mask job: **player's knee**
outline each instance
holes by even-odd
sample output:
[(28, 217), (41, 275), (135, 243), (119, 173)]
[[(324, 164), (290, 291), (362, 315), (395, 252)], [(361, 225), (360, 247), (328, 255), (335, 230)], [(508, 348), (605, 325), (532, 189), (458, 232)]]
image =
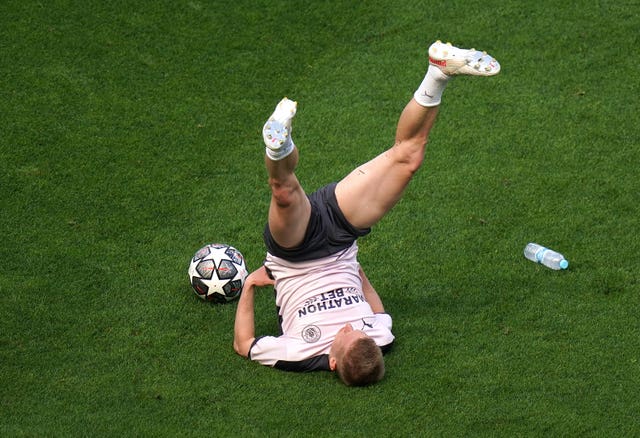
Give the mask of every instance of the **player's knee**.
[(407, 167), (409, 172), (412, 174), (416, 173), (420, 168), (422, 165), (424, 158), (424, 153), (420, 152), (417, 152), (412, 154), (407, 162)]
[(274, 179), (270, 179), (269, 184), (271, 188), (272, 198), (276, 205), (281, 208), (286, 208), (293, 204), (296, 196), (297, 188), (288, 183), (284, 182)]
[(408, 140), (397, 143), (394, 147), (396, 161), (407, 169), (408, 172), (412, 174), (416, 172), (422, 165), (424, 158), (424, 151), (426, 143), (426, 138), (417, 138)]

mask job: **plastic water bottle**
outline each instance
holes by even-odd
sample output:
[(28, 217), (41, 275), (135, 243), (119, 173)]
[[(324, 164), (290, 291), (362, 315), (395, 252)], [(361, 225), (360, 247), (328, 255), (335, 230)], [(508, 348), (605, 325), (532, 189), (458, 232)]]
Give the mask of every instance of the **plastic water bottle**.
[(524, 250), (524, 256), (530, 260), (555, 270), (567, 269), (569, 264), (562, 254), (535, 243), (529, 243)]

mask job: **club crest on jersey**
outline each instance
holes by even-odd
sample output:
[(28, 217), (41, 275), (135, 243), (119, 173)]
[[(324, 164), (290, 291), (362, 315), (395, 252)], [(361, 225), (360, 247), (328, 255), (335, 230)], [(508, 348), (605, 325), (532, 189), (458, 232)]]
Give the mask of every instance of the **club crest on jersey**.
[(314, 325), (309, 325), (304, 327), (302, 331), (302, 337), (305, 342), (310, 343), (314, 343), (318, 341), (321, 337), (321, 332), (320, 328)]

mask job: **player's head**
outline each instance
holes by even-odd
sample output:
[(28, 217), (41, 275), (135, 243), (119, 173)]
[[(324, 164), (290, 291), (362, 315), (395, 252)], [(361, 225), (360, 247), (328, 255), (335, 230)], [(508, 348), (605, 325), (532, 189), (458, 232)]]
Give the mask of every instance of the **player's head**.
[(337, 334), (333, 344), (331, 348), (329, 361), (331, 369), (336, 371), (343, 382), (348, 386), (364, 386), (380, 381), (384, 375), (385, 370), (384, 366), (384, 362), (381, 350), (372, 338), (360, 330), (354, 330), (351, 324), (346, 324)]

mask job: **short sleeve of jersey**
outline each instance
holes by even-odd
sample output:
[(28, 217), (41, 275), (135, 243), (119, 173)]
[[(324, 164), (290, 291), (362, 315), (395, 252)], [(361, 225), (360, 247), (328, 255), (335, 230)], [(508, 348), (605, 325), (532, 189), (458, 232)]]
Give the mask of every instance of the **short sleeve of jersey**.
[(264, 365), (270, 366), (274, 366), (278, 359), (281, 358), (286, 357), (287, 349), (286, 342), (286, 338), (282, 337), (266, 336), (261, 336), (263, 337), (256, 338), (249, 351), (249, 359), (256, 361)]
[(376, 319), (376, 323), (387, 329), (382, 331), (382, 333), (378, 333), (374, 338), (376, 342), (383, 352), (383, 354), (387, 353), (390, 349), (393, 343), (395, 338), (392, 332), (392, 319), (390, 315), (385, 313), (379, 313), (375, 315)]
[(386, 328), (390, 333), (392, 329), (392, 319), (390, 315), (385, 313), (380, 313), (376, 314), (376, 320)]
[(273, 367), (288, 371), (297, 371), (301, 372), (323, 370), (329, 370), (328, 354), (309, 354), (301, 343), (297, 339), (284, 336), (277, 337), (271, 336), (263, 336), (255, 340), (249, 352), (249, 359), (260, 363), (264, 365)]

